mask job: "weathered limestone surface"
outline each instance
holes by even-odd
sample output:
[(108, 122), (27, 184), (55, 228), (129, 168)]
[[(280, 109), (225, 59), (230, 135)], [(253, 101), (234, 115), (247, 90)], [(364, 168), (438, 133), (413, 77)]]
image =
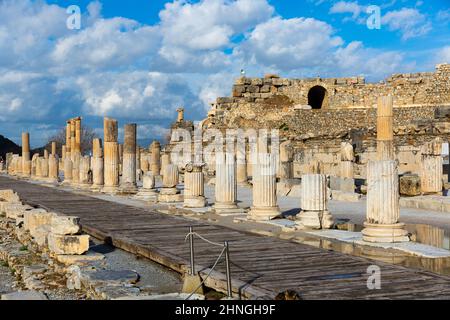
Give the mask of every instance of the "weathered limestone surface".
[(118, 189), (119, 183), (119, 154), (117, 138), (118, 138), (118, 127), (117, 120), (112, 119), (104, 117), (104, 186), (102, 191), (106, 193), (116, 193)]
[(163, 203), (182, 202), (183, 200), (183, 196), (177, 188), (178, 182), (179, 182), (179, 178), (178, 165), (170, 164), (165, 167), (163, 178), (163, 186), (160, 191), (160, 193), (158, 197), (158, 201)]
[(186, 165), (185, 170), (185, 175), (184, 186), (185, 184), (184, 193), (184, 202), (183, 206), (189, 208), (201, 208), (206, 206), (206, 199), (204, 195), (204, 175), (202, 170), (204, 165), (202, 164), (193, 164), (191, 163)]
[(79, 187), (83, 188), (87, 188), (90, 187), (91, 182), (90, 175), (90, 166), (91, 160), (89, 156), (85, 156), (80, 158), (79, 177)]
[(248, 214), (248, 218), (251, 220), (262, 221), (272, 219), (280, 215), (280, 211), (277, 202), (276, 179), (277, 157), (272, 154), (266, 153), (260, 153), (257, 157), (257, 161), (256, 166), (253, 167), (253, 205)]
[(50, 227), (50, 232), (57, 235), (77, 235), (81, 230), (80, 222), (80, 218), (75, 216), (68, 216), (52, 215), (50, 221), (51, 229)]
[(147, 171), (143, 176), (143, 186), (139, 189), (138, 193), (134, 196), (135, 198), (147, 201), (156, 202), (157, 200), (158, 195), (157, 191), (155, 187), (155, 178), (151, 172)]
[(72, 161), (66, 151), (66, 157), (64, 160), (64, 179), (63, 184), (71, 184), (72, 180), (73, 165)]
[(326, 229), (331, 228), (334, 222), (332, 217), (328, 210), (328, 201), (327, 180), (325, 174), (307, 174), (302, 176), (301, 199), (301, 211), (297, 218), (303, 227), (315, 229)]
[(404, 175), (400, 177), (399, 184), (400, 182), (399, 187), (400, 195), (407, 196), (417, 196), (421, 194), (421, 183), (420, 178), (418, 175), (414, 175), (408, 174), (410, 175)]
[(54, 154), (50, 154), (49, 157), (48, 161), (49, 165), (49, 176), (48, 178), (49, 182), (55, 183), (59, 182), (59, 161), (58, 156)]
[(133, 194), (137, 193), (136, 176), (136, 144), (137, 124), (126, 124), (124, 128), (124, 136), (123, 154), (122, 175), (122, 179), (120, 187), (122, 193)]
[(392, 160), (381, 160), (377, 161), (369, 161), (367, 171), (367, 219), (364, 224), (365, 228), (362, 232), (364, 241), (373, 242), (396, 242), (409, 241), (408, 233), (405, 229), (404, 224), (399, 223), (400, 214), (399, 205), (399, 181), (396, 161)]
[(422, 156), (420, 176), (422, 194), (434, 194), (442, 192), (443, 184), (443, 159), (441, 155), (442, 151), (442, 139), (436, 138), (435, 140), (422, 146), (421, 150)]
[(48, 233), (48, 246), (50, 251), (55, 254), (70, 255), (79, 255), (83, 254), (89, 250), (89, 235), (61, 235), (52, 233)]
[(103, 186), (104, 182), (104, 165), (102, 151), (101, 143), (101, 139), (95, 138), (93, 141), (93, 156), (91, 160), (92, 174), (92, 184), (91, 189), (96, 191), (100, 191)]
[(395, 156), (393, 140), (393, 96), (382, 96), (378, 98), (377, 123), (377, 160), (391, 160), (395, 159)]
[(28, 132), (24, 132), (23, 134), (22, 132), (22, 162), (23, 160), (22, 167), (22, 175), (25, 177), (30, 177), (31, 175), (31, 164), (30, 160), (31, 160), (29, 140), (29, 134)]
[(217, 214), (230, 214), (242, 212), (237, 205), (237, 188), (235, 155), (232, 153), (216, 152), (215, 155), (216, 170), (215, 191), (215, 200), (214, 208)]
[(151, 146), (151, 159), (150, 168), (152, 172), (155, 177), (159, 175), (160, 173), (161, 167), (160, 163), (161, 159), (161, 146), (159, 142), (158, 141), (154, 141)]

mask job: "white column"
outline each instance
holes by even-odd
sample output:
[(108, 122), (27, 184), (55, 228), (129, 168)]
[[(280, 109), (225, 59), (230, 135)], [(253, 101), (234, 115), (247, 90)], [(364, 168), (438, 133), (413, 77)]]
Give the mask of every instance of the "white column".
[(275, 155), (266, 153), (261, 153), (257, 155), (256, 164), (254, 167), (253, 176), (253, 205), (247, 217), (251, 220), (261, 221), (273, 219), (281, 214), (277, 204), (276, 183), (277, 158)]
[(185, 178), (184, 183), (185, 187), (184, 192), (184, 207), (193, 208), (201, 208), (206, 206), (206, 199), (204, 195), (204, 177), (202, 169), (204, 164), (187, 164), (185, 168)]
[(79, 175), (79, 187), (85, 188), (90, 187), (90, 173), (89, 175), (90, 169), (90, 163), (91, 161), (89, 156), (85, 156), (80, 158)]
[(399, 187), (397, 163), (393, 160), (379, 160), (377, 161), (369, 161), (367, 167), (367, 183), (368, 187), (367, 194), (367, 219), (364, 224), (365, 228), (362, 232), (364, 241), (373, 242), (396, 242), (409, 241), (408, 234), (404, 228), (404, 224), (399, 222), (400, 215), (399, 206)]
[(237, 206), (237, 191), (236, 168), (236, 162), (234, 153), (215, 152), (216, 175), (215, 188), (215, 201), (214, 208), (217, 213), (223, 215), (243, 212), (244, 211)]
[(147, 201), (156, 202), (158, 194), (155, 187), (155, 178), (151, 172), (147, 171), (143, 176), (142, 181), (143, 179), (143, 185), (139, 190), (137, 194), (133, 197), (138, 199)]
[(421, 168), (421, 189), (422, 193), (427, 194), (439, 194), (442, 192), (443, 184), (443, 168), (442, 147), (443, 140), (437, 137), (436, 139), (422, 146), (421, 151), (422, 155)]
[(50, 153), (48, 163), (49, 161), (49, 182), (55, 183), (59, 182), (59, 160), (57, 155), (55, 154), (51, 154)]
[(302, 176), (301, 195), (301, 206), (302, 210), (298, 216), (298, 219), (303, 226), (307, 228), (320, 229), (326, 229), (331, 228), (334, 222), (332, 217), (328, 210), (327, 186), (326, 181), (326, 175), (322, 174), (307, 174)]

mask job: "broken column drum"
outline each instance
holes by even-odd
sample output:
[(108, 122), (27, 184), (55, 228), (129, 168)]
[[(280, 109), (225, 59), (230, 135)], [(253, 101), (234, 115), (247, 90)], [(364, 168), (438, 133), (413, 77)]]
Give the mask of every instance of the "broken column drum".
[(188, 163), (185, 168), (185, 175), (184, 186), (185, 184), (184, 193), (184, 207), (191, 208), (201, 208), (206, 206), (206, 199), (204, 195), (204, 179), (203, 168), (204, 164), (196, 164)]
[(443, 187), (443, 167), (442, 146), (443, 142), (441, 138), (437, 138), (432, 141), (422, 146), (421, 151), (422, 154), (421, 159), (420, 175), (421, 187), (421, 192), (424, 194), (441, 194)]
[(158, 194), (156, 189), (155, 186), (155, 178), (152, 173), (148, 171), (144, 174), (142, 179), (143, 181), (143, 185), (139, 190), (137, 194), (134, 197), (138, 199), (147, 201), (156, 202)]
[(364, 241), (373, 242), (398, 242), (409, 241), (408, 233), (405, 229), (405, 225), (399, 222), (400, 215), (399, 204), (399, 187), (397, 163), (393, 160), (381, 160), (377, 161), (369, 161), (367, 167), (367, 219), (364, 225), (365, 227), (362, 232)]
[(170, 164), (166, 166), (163, 176), (163, 186), (160, 191), (158, 198), (159, 202), (167, 203), (176, 202), (183, 202), (183, 196), (179, 193), (181, 192), (177, 189), (177, 185), (179, 181), (179, 174), (177, 165)]
[(302, 176), (301, 195), (301, 208), (302, 210), (297, 218), (303, 227), (315, 229), (328, 229), (332, 227), (334, 223), (333, 218), (328, 209), (327, 186), (327, 182), (326, 175), (322, 174), (307, 174)]
[(49, 182), (55, 183), (59, 182), (59, 161), (58, 156), (54, 154), (50, 154), (49, 157), (48, 161), (49, 165), (49, 176), (48, 178)]
[(79, 175), (80, 175), (79, 180), (79, 186), (82, 188), (86, 188), (90, 187), (90, 182), (91, 184), (90, 177), (90, 163), (91, 161), (89, 156), (85, 156), (80, 158), (80, 162)]

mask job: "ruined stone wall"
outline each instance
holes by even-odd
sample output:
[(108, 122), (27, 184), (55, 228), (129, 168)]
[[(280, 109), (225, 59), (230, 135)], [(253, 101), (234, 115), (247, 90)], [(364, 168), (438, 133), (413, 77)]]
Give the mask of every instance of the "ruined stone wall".
[(238, 107), (242, 104), (249, 103), (255, 104), (262, 103), (276, 96), (286, 97), (289, 105), (293, 108), (304, 108), (308, 105), (313, 104), (312, 99), (315, 95), (314, 90), (318, 88), (323, 91), (323, 99), (319, 106), (312, 106), (318, 109), (329, 109), (375, 107), (378, 96), (390, 94), (394, 96), (394, 105), (398, 106), (440, 104), (450, 103), (450, 64), (436, 65), (436, 71), (407, 74), (395, 74), (380, 83), (366, 83), (363, 77), (320, 79), (322, 78), (296, 79), (284, 79), (274, 75), (268, 75), (264, 78), (248, 78), (244, 77), (237, 79), (232, 91), (232, 97), (222, 97), (217, 99), (215, 106), (217, 110), (225, 110)]

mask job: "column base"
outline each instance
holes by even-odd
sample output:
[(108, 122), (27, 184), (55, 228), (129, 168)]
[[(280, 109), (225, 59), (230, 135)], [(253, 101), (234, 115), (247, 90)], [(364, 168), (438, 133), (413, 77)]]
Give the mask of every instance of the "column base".
[(332, 215), (331, 214), (328, 210), (322, 212), (321, 221), (321, 228), (324, 229), (330, 229), (332, 228), (334, 224), (334, 220)]
[(238, 207), (236, 203), (215, 203), (213, 207), (214, 212), (219, 215), (225, 216), (230, 215), (244, 214), (246, 211), (242, 208)]
[(363, 241), (381, 243), (407, 242), (411, 241), (410, 240), (404, 223), (390, 224), (374, 224), (366, 222), (365, 221), (364, 226), (365, 227), (362, 231), (363, 237)]
[(163, 203), (174, 203), (183, 202), (183, 195), (181, 194), (164, 194), (160, 193), (158, 196), (158, 202)]
[(158, 199), (158, 194), (156, 190), (157, 189), (148, 189), (140, 188), (137, 194), (132, 197), (139, 200), (140, 200), (156, 202)]
[(131, 183), (128, 183), (120, 185), (119, 189), (122, 194), (135, 194), (139, 191), (138, 190), (137, 186)]
[(205, 197), (201, 196), (193, 197), (194, 196), (190, 197), (184, 197), (184, 202), (183, 207), (188, 208), (202, 208), (206, 206), (207, 202)]
[(248, 217), (247, 215), (248, 220), (257, 221), (267, 221), (271, 220), (276, 217), (280, 216), (281, 212), (278, 206), (274, 207), (252, 207), (248, 213)]
[(301, 211), (297, 217), (296, 218), (301, 225), (306, 228), (311, 229), (321, 229), (322, 225), (321, 222), (321, 218), (322, 212), (320, 211)]
[(104, 186), (101, 190), (102, 193), (110, 194), (114, 195), (118, 193), (119, 193), (119, 189), (118, 186)]

